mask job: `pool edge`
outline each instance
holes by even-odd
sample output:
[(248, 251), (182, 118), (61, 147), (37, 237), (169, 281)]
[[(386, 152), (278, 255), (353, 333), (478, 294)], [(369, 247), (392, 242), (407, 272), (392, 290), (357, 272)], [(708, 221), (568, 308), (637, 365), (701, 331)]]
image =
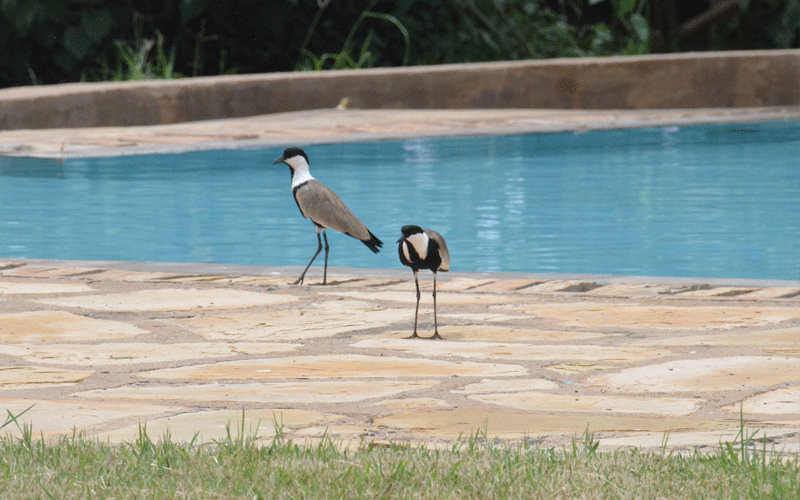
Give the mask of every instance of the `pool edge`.
[[(162, 273), (197, 276), (225, 276), (236, 277), (247, 276), (270, 277), (284, 277), (291, 280), (302, 271), (302, 266), (264, 266), (211, 263), (180, 263), (140, 261), (96, 261), (18, 258), (0, 258), (0, 271), (25, 266), (37, 266), (59, 268), (97, 268), (135, 272)], [(500, 280), (505, 279), (522, 279), (546, 281), (582, 281), (605, 285), (615, 283), (632, 283), (662, 285), (667, 284), (692, 286), (725, 287), (756, 287), (760, 288), (783, 287), (800, 287), (800, 277), (795, 280), (756, 279), (748, 278), (726, 278), (647, 276), (571, 273), (472, 272), (452, 271), (439, 274), (439, 281), (447, 281), (459, 278), (479, 279), (483, 278)], [(340, 267), (328, 267), (328, 275), (332, 277), (410, 279), (414, 276), (406, 269), (396, 269)], [(318, 265), (310, 269), (307, 278), (311, 281), (320, 277), (321, 269)]]
[(416, 110), (404, 109), (390, 110), (326, 109), (281, 113), (236, 119), (215, 120), (151, 126), (0, 131), (0, 156), (63, 159), (154, 154), (172, 154), (199, 151), (269, 148), (296, 145), (328, 144), (443, 137), (507, 135), (652, 127), (754, 122), (769, 120), (800, 120), (800, 105), (765, 108), (725, 109), (719, 108), (656, 110), (554, 110), (532, 109)]

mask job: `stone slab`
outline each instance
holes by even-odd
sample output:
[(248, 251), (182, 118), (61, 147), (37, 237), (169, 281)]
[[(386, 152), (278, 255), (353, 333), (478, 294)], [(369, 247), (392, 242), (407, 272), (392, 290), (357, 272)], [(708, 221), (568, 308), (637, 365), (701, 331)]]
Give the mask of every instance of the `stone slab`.
[(606, 370), (610, 370), (616, 367), (612, 365), (592, 362), (588, 361), (581, 362), (577, 361), (565, 362), (547, 366), (546, 369), (563, 375), (572, 375), (585, 373), (593, 371)]
[(230, 284), (243, 284), (264, 286), (281, 285), (286, 285), (291, 282), (289, 279), (282, 277), (249, 276), (232, 276), (228, 278)]
[[(528, 342), (539, 341), (551, 343), (556, 342), (570, 342), (603, 337), (605, 334), (584, 331), (548, 330), (522, 327), (473, 324), (441, 325), (442, 321), (448, 318), (452, 318), (461, 322), (475, 318), (477, 323), (481, 321), (499, 321), (522, 320), (530, 317), (500, 317), (493, 315), (463, 315), (440, 315), (439, 324), (439, 333), (449, 341), (513, 341)], [(426, 332), (422, 329), (432, 329), (432, 311), (430, 317), (420, 315), (419, 332), (425, 335), (433, 332)], [(393, 338), (397, 336), (402, 337), (409, 336), (413, 329), (405, 332), (390, 332)], [(410, 317), (406, 312), (406, 321), (413, 322), (413, 312)]]
[(285, 358), (270, 358), (188, 366), (151, 371), (140, 374), (141, 377), (155, 379), (217, 380), (222, 379), (317, 379), (341, 377), (346, 378), (447, 377), (460, 376), (523, 376), (528, 371), (520, 365), (494, 363), (452, 362), (419, 358), (403, 358), (388, 356), (371, 356), (355, 354), (340, 355), (296, 356)]
[(767, 349), (785, 346), (800, 347), (800, 328), (780, 328), (767, 330), (761, 329), (754, 331), (744, 331), (736, 333), (712, 333), (697, 335), (690, 335), (678, 337), (663, 338), (634, 342), (633, 345), (646, 347), (653, 346), (749, 346)]
[(535, 293), (576, 292), (584, 293), (600, 287), (595, 281), (579, 280), (549, 280), (523, 289), (519, 292), (526, 293)]
[[(457, 292), (471, 290), (475, 290), (482, 286), (494, 283), (496, 280), (488, 278), (456, 278), (452, 279), (437, 279), (437, 295), (439, 291), (446, 292)], [(431, 292), (433, 285), (432, 279), (428, 279), (422, 274), (420, 274), (420, 287)], [(412, 291), (415, 286), (413, 280), (409, 280), (408, 285)], [(398, 286), (394, 288), (400, 288), (400, 284)]]
[(765, 299), (788, 298), (800, 298), (800, 287), (770, 287), (768, 288), (759, 289), (742, 296), (740, 298), (749, 299)]
[[(451, 318), (453, 319), (470, 322), (481, 323), (503, 322), (533, 319), (533, 316), (519, 314), (487, 313), (477, 313), (463, 312), (455, 313), (439, 312), (438, 317), (445, 319)], [(465, 326), (474, 326), (472, 325), (462, 325)], [(431, 308), (430, 315), (433, 312)], [(421, 311), (424, 310), (421, 306)]]
[(520, 412), (459, 409), (451, 410), (415, 410), (374, 418), (374, 424), (407, 431), (416, 438), (427, 436), (437, 436), (450, 438), (465, 437), (478, 433), (502, 439), (514, 439), (555, 435), (576, 437), (582, 435), (587, 429), (591, 432), (617, 432), (624, 433), (641, 431), (645, 429), (661, 433), (699, 429), (704, 430), (735, 430), (737, 422), (730, 422), (678, 417), (600, 416)]
[(754, 396), (746, 399), (740, 404), (731, 405), (724, 408), (726, 410), (737, 414), (741, 411), (748, 414), (784, 415), (796, 418), (800, 417), (800, 385), (792, 385), (790, 386), (781, 388)]
[(541, 280), (528, 279), (524, 279), (509, 279), (493, 280), (481, 285), (470, 288), (470, 290), (479, 292), (506, 291), (515, 291), (524, 289), (537, 284), (541, 283)]
[[(149, 437), (156, 442), (164, 440), (167, 435), (172, 442), (193, 442), (197, 444), (223, 441), (229, 436), (233, 439), (240, 437), (240, 432), (243, 427), (245, 438), (250, 437), (261, 439), (274, 437), (278, 431), (284, 432), (338, 420), (340, 416), (305, 410), (276, 408), (271, 409), (231, 410), (222, 410), (186, 413), (148, 420), (145, 429)], [(102, 441), (114, 443), (135, 442), (139, 435), (140, 428), (138, 424), (97, 433), (97, 438)]]
[(399, 410), (418, 409), (436, 409), (451, 408), (454, 406), (445, 400), (434, 398), (421, 398), (405, 397), (407, 398), (389, 399), (385, 399), (372, 404), (374, 405), (389, 408), (395, 411)]
[(0, 275), (6, 276), (21, 277), (51, 278), (54, 277), (68, 277), (78, 275), (85, 275), (99, 271), (98, 269), (90, 267), (39, 265), (27, 265), (23, 266), (16, 266), (6, 269), (0, 270)]
[[(437, 290), (437, 306), (473, 304), (491, 304), (523, 301), (524, 297), (505, 296), (500, 299), (494, 294), (473, 294), (449, 292), (441, 292)], [(387, 292), (377, 291), (373, 292), (349, 291), (336, 291), (326, 292), (327, 294), (340, 296), (360, 300), (369, 300), (385, 302), (398, 302), (412, 304), (412, 309), (417, 300), (413, 282), (407, 293), (397, 292)], [(421, 281), (420, 285), (422, 296), (420, 303), (420, 314), (424, 307), (430, 307), (430, 313), (434, 312), (431, 293), (433, 288), (426, 289)]]
[[(621, 447), (635, 447), (641, 449), (664, 447), (669, 450), (679, 447), (683, 448), (708, 447), (716, 447), (722, 443), (733, 443), (741, 441), (739, 428), (713, 431), (692, 431), (660, 433), (647, 432), (634, 434), (622, 437), (599, 437), (600, 447), (617, 449)], [(761, 430), (756, 434), (759, 439), (765, 436), (772, 438), (796, 435), (796, 429), (784, 428), (765, 429)], [(786, 449), (787, 453), (797, 453), (796, 450)], [(770, 451), (772, 447), (768, 445), (766, 450)], [(785, 449), (781, 445), (778, 450)]]
[(609, 395), (598, 396), (580, 395), (564, 395), (530, 391), (522, 391), (513, 393), (471, 394), (469, 398), (478, 401), (525, 411), (562, 413), (569, 412), (592, 413), (648, 414), (668, 416), (685, 416), (694, 413), (703, 401), (687, 398), (661, 398), (621, 397)]
[(338, 380), (307, 380), (307, 381), (264, 383), (225, 383), (176, 386), (167, 385), (129, 386), (81, 392), (75, 395), (85, 398), (109, 400), (154, 400), (181, 401), (197, 404), (212, 402), (229, 402), (263, 404), (309, 404), (313, 403), (334, 404), (345, 404), (369, 399), (390, 397), (402, 393), (429, 389), (439, 384), (440, 380), (412, 380), (406, 381), (384, 380), (374, 380), (364, 384)]
[(148, 331), (123, 322), (97, 319), (62, 311), (31, 311), (19, 313), (0, 314), (0, 342), (73, 342), (121, 339), (149, 333)]
[(409, 320), (408, 311), (384, 307), (361, 301), (326, 301), (288, 310), (233, 312), (209, 314), (187, 319), (168, 320), (208, 339), (233, 341), (238, 340), (260, 341), (271, 340), (293, 340), (328, 337), (343, 333), (384, 326), (388, 323)]
[(680, 291), (684, 291), (690, 288), (685, 285), (626, 282), (615, 282), (587, 291), (588, 295), (635, 297), (643, 297), (674, 294)]
[(245, 354), (274, 354), (290, 352), (299, 348), (302, 344), (278, 343), (228, 343), (214, 342), (174, 343), (130, 342), (119, 342), (115, 343), (83, 344), (39, 344), (21, 343), (0, 345), (0, 354), (17, 357), (35, 363), (81, 366), (88, 367), (175, 362), (229, 357)]
[(77, 298), (69, 297), (37, 300), (39, 303), (59, 307), (76, 308), (100, 311), (157, 311), (207, 309), (235, 309), (287, 303), (296, 301), (297, 297), (291, 295), (262, 293), (232, 289), (157, 289), (127, 293), (94, 295)]
[(526, 360), (590, 360), (594, 362), (603, 362), (626, 363), (657, 359), (669, 355), (670, 351), (664, 350), (604, 346), (583, 344), (579, 346), (573, 345), (539, 345), (516, 343), (484, 342), (477, 341), (469, 342), (450, 341), (444, 342), (427, 342), (423, 340), (411, 340), (399, 338), (402, 334), (390, 334), (392, 338), (371, 338), (358, 341), (352, 346), (358, 348), (381, 349), (428, 356), (454, 356), (477, 359)]
[[(375, 440), (375, 436), (379, 434), (372, 428), (366, 425), (338, 424), (330, 424), (332, 425), (314, 426), (301, 429), (293, 433), (289, 436), (294, 443), (302, 444), (313, 449), (326, 446), (332, 440), (338, 448), (354, 452), (359, 451), (363, 451), (366, 447), (374, 446)], [(263, 441), (262, 444), (269, 444)]]
[(124, 274), (120, 276), (114, 276), (114, 278), (121, 278), (123, 281), (132, 283), (151, 282), (169, 282), (169, 280), (183, 276), (183, 274), (166, 272), (148, 272), (126, 271), (122, 271)]
[[(43, 435), (46, 438), (62, 435), (70, 435), (75, 431), (92, 436), (95, 431), (109, 425), (119, 425), (128, 422), (144, 421), (177, 411), (174, 407), (159, 405), (136, 403), (120, 403), (96, 401), (76, 401), (29, 399), (0, 398), (0, 408), (19, 416), (17, 420), (20, 426), (29, 425), (36, 437)], [(12, 423), (0, 431), (21, 438), (21, 429)], [(134, 426), (138, 429), (138, 423), (133, 423)]]
[(578, 326), (588, 328), (653, 329), (699, 330), (720, 330), (737, 328), (773, 325), (784, 321), (800, 318), (800, 307), (780, 307), (714, 306), (702, 305), (682, 306), (619, 304), (595, 302), (581, 302), (579, 303), (551, 303), (547, 304), (505, 305), (505, 309), (520, 310), (524, 313), (554, 320), (565, 326)]
[(82, 293), (94, 291), (94, 289), (82, 283), (56, 283), (26, 282), (0, 281), (0, 295), (37, 294), (51, 294)]
[(0, 388), (5, 389), (18, 389), (22, 388), (27, 389), (68, 385), (74, 385), (94, 375), (95, 371), (91, 370), (65, 369), (22, 365), (24, 366), (8, 366), (0, 367)]
[(594, 386), (624, 393), (642, 392), (646, 393), (661, 392), (669, 393), (678, 392), (706, 392), (732, 391), (773, 386), (779, 384), (800, 382), (800, 358), (756, 356), (739, 356), (712, 358), (678, 360), (660, 364), (624, 369), (617, 373), (598, 375), (587, 379), (587, 383)]
[(553, 381), (542, 379), (484, 379), (479, 382), (466, 385), (462, 389), (452, 391), (458, 393), (471, 394), (504, 393), (513, 393), (527, 391), (538, 391), (557, 390), (560, 386)]
[(755, 289), (751, 287), (724, 287), (717, 287), (687, 291), (681, 294), (682, 296), (701, 297), (712, 297), (716, 298), (725, 297), (734, 297), (751, 293), (755, 291)]

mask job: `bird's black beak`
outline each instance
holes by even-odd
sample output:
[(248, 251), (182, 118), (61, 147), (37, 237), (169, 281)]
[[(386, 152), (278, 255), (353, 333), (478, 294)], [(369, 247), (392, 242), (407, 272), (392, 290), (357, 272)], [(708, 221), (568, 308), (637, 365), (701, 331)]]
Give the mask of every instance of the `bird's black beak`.
[(284, 161), (284, 159), (285, 158), (281, 157), (274, 160), (273, 165), (276, 164), (280, 163)]
[(404, 237), (400, 237), (402, 238), (398, 239), (396, 243), (401, 243), (399, 242), (403, 241)]

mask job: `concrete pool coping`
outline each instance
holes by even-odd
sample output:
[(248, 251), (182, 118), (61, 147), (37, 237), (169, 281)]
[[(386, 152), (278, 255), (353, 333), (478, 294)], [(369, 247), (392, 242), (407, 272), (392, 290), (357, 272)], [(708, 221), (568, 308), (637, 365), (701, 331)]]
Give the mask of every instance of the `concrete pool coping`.
[(0, 155), (51, 158), (65, 158), (187, 152), (199, 150), (284, 147), (290, 145), (299, 145), (469, 135), (498, 135), (574, 131), (578, 133), (593, 130), (624, 128), (755, 122), (766, 120), (800, 119), (800, 105), (762, 108), (735, 108), (652, 110), (552, 110), (520, 109), (428, 110), (382, 110), (326, 109), (280, 113), (250, 117), (163, 125), (32, 130), (0, 130)]
[[(451, 271), (439, 275), (439, 280), (449, 280), (463, 278), (475, 280), (486, 279), (545, 281), (578, 281), (594, 283), (598, 285), (608, 285), (616, 283), (631, 283), (660, 285), (675, 284), (704, 288), (726, 287), (759, 288), (788, 287), (800, 287), (800, 276), (795, 280), (743, 278), (648, 276), (575, 273), (475, 272)], [(185, 274), (195, 276), (214, 276), (218, 275), (239, 276), (278, 277), (291, 280), (302, 272), (303, 266), (260, 266), (219, 263), (130, 261), (97, 261), (5, 258), (1, 260), (11, 265), (16, 263), (34, 266), (88, 267), (135, 272)], [(398, 263), (398, 268), (361, 268), (328, 266), (328, 276), (339, 277), (360, 276), (366, 278), (391, 279), (406, 279), (410, 276), (408, 268), (400, 268)], [(310, 275), (319, 270), (321, 266), (315, 266), (310, 269)]]

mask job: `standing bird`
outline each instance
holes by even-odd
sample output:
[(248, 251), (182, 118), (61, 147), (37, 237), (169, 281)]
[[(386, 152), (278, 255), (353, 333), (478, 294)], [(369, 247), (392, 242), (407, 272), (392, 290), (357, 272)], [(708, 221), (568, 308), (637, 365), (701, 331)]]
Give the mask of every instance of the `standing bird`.
[(276, 159), (273, 164), (284, 163), (289, 167), (292, 177), (292, 190), (297, 205), (303, 217), (311, 219), (315, 226), (319, 245), (316, 252), (307, 266), (294, 285), (302, 284), (306, 273), (323, 247), (320, 230), (325, 241), (325, 264), (323, 278), (323, 285), (327, 284), (327, 270), (329, 247), (325, 229), (331, 228), (361, 241), (374, 253), (378, 253), (383, 244), (381, 240), (374, 236), (334, 192), (310, 175), (308, 157), (302, 149), (294, 147), (285, 150), (280, 158)]
[(398, 252), (401, 263), (413, 270), (416, 287), (416, 303), (414, 332), (410, 338), (418, 338), (417, 331), (417, 324), (419, 305), (421, 295), (418, 280), (418, 270), (423, 269), (432, 270), (434, 279), (433, 288), (434, 317), (435, 321), (435, 333), (429, 339), (442, 339), (438, 331), (438, 324), (436, 304), (436, 278), (438, 270), (446, 273), (449, 269), (450, 257), (444, 238), (437, 232), (430, 230), (425, 230), (415, 225), (406, 225), (401, 228), (402, 236), (398, 241)]

